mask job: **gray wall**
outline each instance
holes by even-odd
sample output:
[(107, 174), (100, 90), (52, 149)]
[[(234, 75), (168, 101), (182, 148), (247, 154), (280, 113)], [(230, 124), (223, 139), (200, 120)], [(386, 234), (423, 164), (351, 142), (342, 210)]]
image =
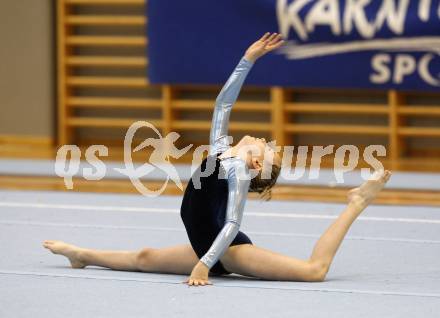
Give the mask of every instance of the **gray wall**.
[(54, 93), (53, 76), (55, 56), (53, 50), (53, 14), (52, 1), (48, 0), (0, 0), (0, 38), (1, 42), (0, 55), (0, 135), (31, 135), (37, 137), (54, 137), (53, 119), (54, 112)]

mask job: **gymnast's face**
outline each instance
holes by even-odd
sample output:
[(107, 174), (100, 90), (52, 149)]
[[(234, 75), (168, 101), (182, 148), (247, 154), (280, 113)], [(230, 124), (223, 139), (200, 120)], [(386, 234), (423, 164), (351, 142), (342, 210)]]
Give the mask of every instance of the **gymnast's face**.
[(281, 165), (281, 159), (279, 155), (274, 150), (272, 146), (268, 144), (264, 138), (258, 138), (247, 135), (240, 140), (236, 146), (239, 151), (241, 150), (247, 152), (247, 161), (250, 167), (251, 168), (259, 170), (263, 169), (263, 162), (269, 164)]

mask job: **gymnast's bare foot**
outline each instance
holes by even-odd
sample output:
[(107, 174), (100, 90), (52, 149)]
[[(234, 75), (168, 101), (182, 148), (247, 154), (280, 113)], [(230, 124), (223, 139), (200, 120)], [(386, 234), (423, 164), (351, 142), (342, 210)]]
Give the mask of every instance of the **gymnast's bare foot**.
[(353, 189), (349, 191), (348, 195), (348, 199), (349, 203), (353, 203), (360, 208), (360, 212), (364, 209), (375, 199), (377, 195), (382, 189), (391, 176), (391, 172), (387, 170), (380, 170), (375, 172), (369, 180), (365, 182), (359, 187)]
[(72, 268), (83, 268), (87, 265), (79, 260), (79, 255), (82, 250), (78, 247), (61, 241), (51, 240), (47, 240), (43, 242), (43, 246), (51, 251), (52, 253), (62, 255), (68, 258), (71, 264)]

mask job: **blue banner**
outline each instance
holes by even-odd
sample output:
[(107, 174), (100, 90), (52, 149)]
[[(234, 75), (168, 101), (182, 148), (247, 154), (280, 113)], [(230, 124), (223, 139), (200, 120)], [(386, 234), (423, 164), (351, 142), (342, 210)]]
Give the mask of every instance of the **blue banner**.
[(440, 0), (224, 0), (148, 0), (147, 12), (148, 18), (148, 35), (149, 79), (153, 83), (223, 84), (248, 46), (268, 31), (282, 33), (287, 43), (275, 52), (261, 59), (251, 72), (246, 84), (269, 86), (277, 85), (293, 87), (358, 88), (440, 91)]

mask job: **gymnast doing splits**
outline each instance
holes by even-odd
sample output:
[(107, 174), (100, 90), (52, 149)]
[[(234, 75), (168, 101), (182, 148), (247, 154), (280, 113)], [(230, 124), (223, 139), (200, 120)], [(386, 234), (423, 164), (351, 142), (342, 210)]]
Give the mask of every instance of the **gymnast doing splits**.
[(263, 197), (270, 197), (270, 193), (280, 173), (281, 167), (281, 158), (265, 139), (246, 136), (233, 146), (229, 146), (228, 129), (230, 113), (249, 72), (258, 59), (281, 46), (283, 42), (281, 35), (267, 33), (248, 48), (216, 99), (209, 138), (210, 144), (209, 152), (188, 183), (184, 193), (181, 205), (181, 217), (191, 244), (160, 248), (146, 247), (137, 251), (116, 251), (96, 250), (75, 246), (61, 241), (49, 240), (44, 241), (43, 246), (55, 254), (63, 255), (68, 258), (73, 268), (83, 268), (87, 266), (99, 266), (116, 270), (189, 275), (186, 284), (194, 286), (211, 285), (209, 275), (226, 275), (233, 273), (269, 280), (316, 282), (324, 280), (334, 257), (340, 245), (353, 222), (378, 194), (390, 177), (390, 171), (376, 171), (371, 178), (359, 187), (347, 192), (348, 203), (345, 209), (318, 240), (309, 258), (304, 260), (277, 253), (254, 245), (247, 235), (240, 230), (246, 199), (249, 192), (257, 192)]

